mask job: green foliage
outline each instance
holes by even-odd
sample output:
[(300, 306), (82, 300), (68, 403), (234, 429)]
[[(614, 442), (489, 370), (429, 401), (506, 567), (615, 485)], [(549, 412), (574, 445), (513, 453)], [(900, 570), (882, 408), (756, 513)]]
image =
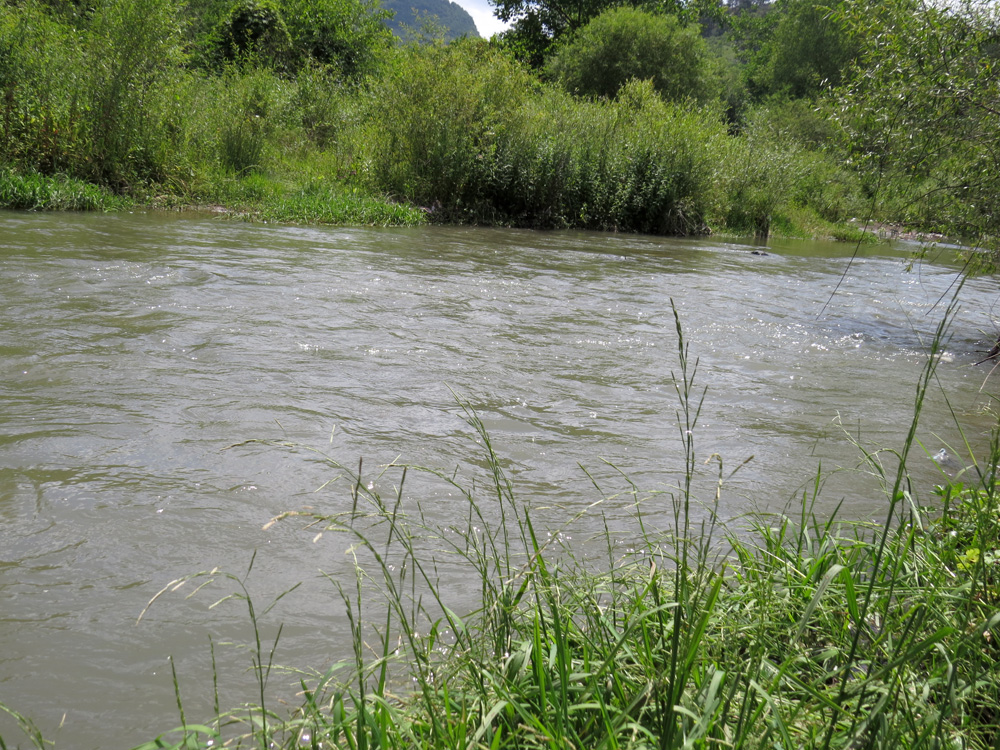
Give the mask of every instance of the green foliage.
[(282, 0), (284, 16), (293, 40), (299, 67), (309, 60), (333, 67), (348, 78), (357, 79), (374, 71), (381, 57), (391, 44), (392, 36), (384, 22), (390, 14), (381, 8), (377, 0)]
[(302, 125), (308, 138), (318, 147), (324, 149), (336, 149), (343, 136), (352, 129), (357, 115), (359, 93), (357, 89), (345, 84), (336, 69), (311, 63), (304, 65), (297, 73), (294, 90), (294, 106), (300, 116)]
[(457, 208), (469, 202), (487, 181), (499, 135), (525, 102), (530, 88), (530, 75), (504, 53), (482, 41), (467, 40), (447, 47), (410, 45), (400, 51), (390, 69), (376, 84), (370, 100), (371, 109), (366, 140), (370, 176), (377, 187), (421, 205), (445, 204)]
[(84, 104), (83, 127), (87, 134), (90, 177), (102, 183), (122, 187), (136, 180), (164, 180), (170, 170), (172, 122), (165, 97), (180, 54), (180, 37), (176, 22), (179, 8), (175, 0), (104, 0), (97, 5), (87, 33), (87, 60), (90, 76), (87, 86), (88, 101)]
[(376, 188), (428, 207), (437, 219), (511, 224), (540, 227), (577, 227), (684, 234), (703, 231), (712, 189), (712, 146), (723, 137), (721, 125), (712, 113), (665, 103), (646, 81), (627, 84), (615, 101), (583, 102), (553, 88), (532, 89), (529, 75), (503, 53), (483, 43), (439, 48), (410, 48), (393, 76), (374, 92), (367, 148), (369, 177)]
[(1, 146), (5, 162), (47, 174), (63, 172), (123, 190), (149, 181), (166, 179), (171, 170), (176, 148), (173, 138), (177, 112), (171, 108), (169, 89), (180, 59), (180, 40), (176, 25), (177, 4), (172, 0), (105, 0), (96, 4), (84, 31), (59, 21), (34, 2), (0, 8), (0, 78), (3, 137)]
[(812, 97), (826, 89), (838, 86), (857, 55), (858, 47), (839, 18), (831, 13), (828, 5), (814, 0), (784, 0), (780, 7), (781, 16), (768, 47), (767, 66), (757, 84), (760, 90), (775, 93), (782, 93), (794, 98)]
[(829, 222), (843, 222), (853, 217), (865, 214), (868, 206), (863, 193), (861, 180), (847, 165), (848, 151), (843, 132), (837, 122), (830, 116), (828, 107), (802, 99), (781, 99), (776, 97), (764, 105), (756, 107), (745, 116), (744, 131), (752, 140), (765, 143), (764, 149), (784, 149), (793, 162), (788, 165), (791, 180), (784, 191), (787, 202), (814, 210), (819, 217)]
[[(331, 67), (342, 77), (358, 79), (372, 72), (390, 44), (392, 36), (384, 22), (390, 14), (381, 8), (376, 0), (239, 0), (223, 13), (209, 0), (200, 0), (205, 6), (194, 22), (200, 29), (193, 41), (197, 60), (213, 72), (220, 72), (227, 64), (262, 65), (283, 73), (295, 73), (305, 65), (317, 64)], [(213, 29), (206, 29), (207, 18), (219, 18)]]
[(684, 25), (676, 16), (658, 15), (628, 7), (611, 8), (597, 16), (573, 34), (568, 41), (558, 46), (547, 67), (547, 73), (569, 92), (587, 96), (614, 97), (622, 86), (631, 79), (650, 80), (655, 90), (669, 100), (695, 99), (703, 102), (712, 96), (708, 73), (708, 50), (695, 25)]
[(266, 152), (287, 113), (289, 94), (289, 86), (269, 71), (258, 69), (239, 74), (232, 70), (221, 82), (224, 99), (217, 110), (221, 116), (219, 123), (219, 161), (226, 170), (237, 173), (259, 172), (265, 164)]
[(725, 135), (714, 113), (664, 102), (647, 82), (633, 81), (625, 85), (614, 101), (583, 102), (556, 90), (547, 90), (531, 101), (498, 145), (487, 204), (499, 208), (508, 221), (527, 226), (576, 226), (585, 228), (683, 235), (704, 232), (713, 190), (713, 158)]
[(839, 117), (852, 142), (854, 154), (883, 206), (882, 210), (893, 219), (966, 238), (992, 248), (995, 263), (1000, 235), (1000, 172), (997, 168), (1000, 146), (1000, 56), (997, 42), (1000, 32), (995, 4), (972, 0), (947, 8), (906, 0), (876, 3), (855, 1), (845, 5), (843, 18), (864, 47), (855, 78), (843, 94)]
[(218, 53), (222, 61), (233, 63), (248, 60), (258, 61), (280, 69), (289, 63), (292, 52), (292, 41), (278, 4), (273, 0), (237, 0), (216, 31)]
[(36, 173), (21, 174), (8, 168), (0, 169), (0, 206), (7, 209), (38, 210), (110, 211), (127, 207), (128, 202), (92, 184), (63, 176), (46, 177)]
[(82, 157), (85, 150), (83, 117), (86, 99), (86, 54), (82, 38), (74, 29), (56, 21), (37, 3), (29, 1), (18, 7), (0, 4), (0, 125), (4, 131), (0, 145), (0, 162), (46, 173), (72, 169)]
[(723, 207), (723, 220), (728, 231), (740, 234), (745, 233), (767, 238), (775, 211), (782, 204), (788, 201), (800, 162), (800, 152), (793, 142), (774, 138), (757, 121), (747, 126), (739, 137), (730, 139), (720, 165)]
[(777, 94), (796, 98), (813, 97), (825, 89), (837, 86), (857, 55), (858, 47), (839, 15), (832, 13), (828, 4), (814, 0), (778, 0), (769, 10), (751, 8), (732, 19), (732, 35), (745, 64), (744, 75), (748, 89), (754, 98), (760, 100)]
[(490, 0), (497, 18), (512, 25), (502, 36), (504, 41), (515, 54), (534, 68), (541, 68), (552, 50), (552, 44), (563, 37), (580, 29), (603, 12), (619, 6), (628, 6), (644, 10), (655, 15), (666, 15), (679, 17), (683, 25), (701, 22), (716, 23), (725, 15), (719, 0), (634, 0), (623, 2), (607, 0)]

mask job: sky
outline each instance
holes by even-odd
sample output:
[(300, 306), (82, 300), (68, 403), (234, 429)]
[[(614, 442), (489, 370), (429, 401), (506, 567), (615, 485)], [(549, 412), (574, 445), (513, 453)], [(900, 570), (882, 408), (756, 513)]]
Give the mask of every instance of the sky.
[(487, 38), (505, 29), (506, 25), (499, 21), (493, 14), (493, 9), (488, 0), (453, 0), (467, 11), (472, 17), (480, 34)]

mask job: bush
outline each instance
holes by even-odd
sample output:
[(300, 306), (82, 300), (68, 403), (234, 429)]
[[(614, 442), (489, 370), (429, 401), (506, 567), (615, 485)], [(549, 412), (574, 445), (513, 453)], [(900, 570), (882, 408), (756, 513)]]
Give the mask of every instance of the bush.
[(230, 62), (253, 59), (280, 69), (289, 64), (292, 51), (292, 41), (278, 6), (270, 0), (238, 0), (216, 31), (218, 55), (221, 61)]
[(170, 99), (171, 76), (176, 74), (180, 60), (180, 37), (176, 19), (180, 10), (176, 0), (104, 0), (96, 6), (87, 34), (87, 69), (90, 73), (83, 121), (87, 136), (87, 163), (80, 166), (84, 176), (113, 187), (124, 188), (136, 181), (164, 180), (170, 170), (169, 162), (176, 149), (171, 137), (173, 128), (167, 103)]
[(843, 141), (843, 131), (835, 121), (831, 119), (822, 104), (803, 99), (774, 99), (747, 114), (744, 127), (753, 142), (773, 144), (770, 148), (786, 148), (785, 144), (793, 144), (789, 151), (794, 153), (794, 166), (791, 183), (788, 187), (788, 199), (795, 204), (813, 209), (822, 219), (832, 222), (841, 222), (863, 213), (865, 207), (861, 182), (858, 176), (846, 166), (846, 147)]
[(2, 132), (0, 143), (0, 160), (5, 164), (49, 174), (72, 170), (82, 159), (83, 114), (86, 88), (83, 44), (79, 34), (69, 27), (52, 19), (38, 3), (28, 0), (20, 6), (0, 5), (0, 125)]
[(484, 186), (488, 183), (499, 137), (526, 99), (531, 86), (529, 73), (503, 53), (483, 42), (463, 41), (448, 47), (405, 47), (372, 92), (366, 151), (369, 175), (377, 187), (425, 206), (437, 204), (447, 207), (450, 213), (460, 213), (479, 204)]
[(726, 151), (720, 162), (720, 179), (723, 200), (722, 219), (728, 231), (765, 237), (769, 234), (772, 218), (777, 208), (790, 199), (792, 187), (798, 174), (800, 149), (795, 143), (774, 138), (764, 129), (755, 123), (739, 136), (729, 139)]
[(298, 67), (309, 61), (331, 66), (348, 79), (358, 79), (374, 71), (385, 52), (391, 45), (393, 36), (383, 21), (391, 15), (381, 8), (377, 0), (283, 0), (282, 6), (295, 49)]
[(174, 0), (106, 0), (96, 3), (84, 30), (60, 21), (32, 0), (21, 5), (0, 7), (0, 82), (3, 136), (0, 153), (7, 164), (46, 175), (63, 173), (123, 190), (149, 181), (166, 179), (174, 168), (178, 111), (171, 107), (173, 79), (178, 70), (180, 43), (176, 20), (178, 6)]
[(681, 235), (705, 232), (707, 211), (711, 202), (714, 153), (726, 136), (721, 123), (713, 113), (665, 102), (657, 95), (649, 81), (627, 83), (615, 101), (581, 101), (553, 88), (537, 96), (507, 131), (498, 151), (489, 200), (516, 223), (532, 226), (572, 226), (594, 229)]
[(269, 150), (279, 133), (296, 129), (292, 102), (294, 87), (271, 71), (261, 68), (245, 70), (231, 68), (222, 77), (201, 81), (195, 105), (202, 117), (193, 131), (190, 147), (204, 161), (204, 155), (210, 155), (226, 174), (247, 174), (260, 172), (267, 163)]
[(702, 232), (712, 193), (713, 147), (725, 137), (722, 125), (713, 113), (663, 102), (648, 81), (628, 83), (615, 101), (581, 101), (553, 87), (533, 87), (530, 75), (507, 56), (484, 43), (467, 43), (447, 48), (408, 49), (394, 73), (374, 92), (367, 149), (367, 175), (376, 187), (428, 207), (437, 219), (544, 227), (577, 227), (675, 234)]
[(568, 91), (580, 95), (613, 98), (624, 84), (631, 79), (651, 80), (655, 89), (669, 100), (693, 99), (706, 102), (713, 94), (707, 62), (707, 47), (695, 25), (686, 26), (675, 16), (654, 14), (630, 7), (617, 7), (604, 12), (574, 34), (569, 41), (559, 47), (547, 66), (547, 73)]

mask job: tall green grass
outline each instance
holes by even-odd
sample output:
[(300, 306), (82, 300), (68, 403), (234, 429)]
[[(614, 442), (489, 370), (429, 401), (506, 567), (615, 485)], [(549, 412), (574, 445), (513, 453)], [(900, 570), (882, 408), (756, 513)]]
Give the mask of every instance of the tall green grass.
[(130, 201), (90, 183), (60, 175), (46, 177), (36, 173), (19, 173), (7, 168), (0, 168), (0, 207), (11, 209), (34, 210), (96, 210), (107, 211), (121, 209), (131, 205)]
[(613, 102), (580, 100), (553, 87), (542, 87), (503, 51), (484, 43), (469, 42), (444, 48), (410, 48), (393, 73), (376, 82), (367, 141), (367, 172), (375, 186), (430, 209), (438, 219), (538, 227), (576, 227), (674, 234), (704, 232), (713, 190), (713, 162), (725, 133), (718, 115), (710, 110), (663, 102), (649, 83), (629, 83)]

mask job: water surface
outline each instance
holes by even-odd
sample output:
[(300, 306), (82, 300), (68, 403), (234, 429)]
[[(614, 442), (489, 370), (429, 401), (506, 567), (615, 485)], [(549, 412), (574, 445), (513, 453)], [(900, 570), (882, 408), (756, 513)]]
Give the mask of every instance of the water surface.
[[(0, 222), (0, 701), (33, 717), (45, 736), (63, 747), (130, 747), (178, 723), (168, 656), (174, 656), (190, 719), (204, 719), (211, 702), (210, 633), (217, 644), (224, 707), (246, 699), (248, 655), (224, 644), (250, 636), (245, 611), (233, 602), (209, 611), (214, 595), (164, 597), (138, 627), (135, 619), (153, 594), (172, 578), (215, 567), (240, 573), (258, 551), (250, 588), (263, 601), (301, 580), (305, 585), (281, 603), (266, 628), (285, 622), (278, 662), (320, 670), (349, 654), (343, 606), (317, 571), (350, 581), (348, 541), (331, 534), (314, 544), (300, 522), (263, 526), (279, 512), (310, 506), (331, 514), (350, 507), (350, 492), (334, 471), (308, 451), (314, 448), (352, 467), (363, 457), (368, 480), (392, 492), (402, 462), (481, 476), (483, 457), (456, 399), (464, 398), (482, 417), (518, 493), (552, 529), (600, 498), (591, 478), (610, 496), (628, 487), (621, 474), (646, 491), (669, 490), (683, 465), (676, 419), (677, 336), (672, 301), (707, 395), (695, 437), (702, 460), (718, 452), (728, 470), (747, 462), (727, 485), (719, 507), (723, 517), (793, 505), (821, 468), (828, 478), (816, 511), (879, 519), (886, 505), (849, 437), (869, 447), (898, 447), (910, 424), (916, 383), (958, 272), (947, 252), (907, 270), (908, 247), (864, 247), (848, 269), (853, 245), (775, 241), (765, 248), (729, 241), (459, 228), (352, 229), (257, 226), (166, 214), (54, 215), (6, 213)], [(967, 282), (918, 436), (930, 453), (960, 442), (948, 401), (973, 444), (981, 444), (988, 427), (986, 369), (970, 366), (992, 342), (994, 279)], [(408, 478), (406, 502), (420, 500), (434, 522), (454, 520), (458, 499), (436, 483)], [(622, 544), (629, 544), (632, 512), (625, 498), (601, 506)], [(921, 454), (915, 463), (914, 488), (929, 501), (934, 464)], [(459, 570), (442, 570), (458, 603), (475, 602)], [(588, 516), (562, 531), (584, 541), (603, 523)], [(662, 527), (670, 523), (665, 504), (649, 503), (651, 520)], [(10, 720), (0, 717), (0, 736), (17, 743)], [(286, 442), (299, 448), (242, 443), (251, 439)]]

